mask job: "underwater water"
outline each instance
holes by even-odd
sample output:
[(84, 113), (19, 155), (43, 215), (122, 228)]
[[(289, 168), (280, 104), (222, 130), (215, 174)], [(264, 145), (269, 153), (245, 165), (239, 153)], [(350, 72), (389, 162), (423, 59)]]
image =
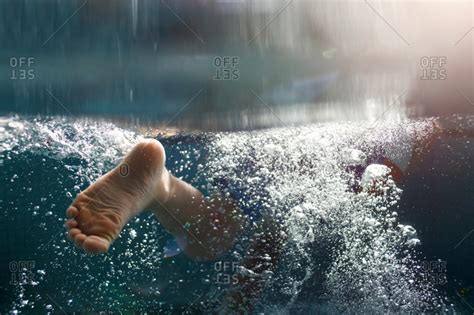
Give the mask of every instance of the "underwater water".
[[(237, 308), (265, 314), (416, 314), (427, 313), (470, 314), (474, 313), (474, 175), (474, 125), (472, 1), (319, 1), (267, 0), (263, 1), (43, 0), (4, 0), (0, 2), (0, 133), (1, 194), (0, 199), (0, 313), (50, 314), (67, 313), (233, 313)], [(220, 194), (230, 198), (249, 213), (249, 221), (231, 250), (215, 261), (197, 262), (187, 258), (153, 215), (147, 211), (129, 221), (107, 254), (93, 257), (74, 247), (67, 239), (64, 225), (66, 208), (80, 192), (119, 163), (129, 150), (146, 137), (156, 137), (165, 147), (169, 172), (200, 189), (206, 195)], [(389, 161), (402, 168), (389, 174)], [(440, 125), (453, 129), (452, 133), (439, 133)], [(248, 268), (247, 260), (258, 262), (256, 268)]]
[[(191, 183), (207, 193), (218, 191), (215, 177), (226, 178), (242, 191), (241, 203), (261, 209), (263, 219), (254, 221), (228, 254), (212, 262), (195, 262), (178, 253), (172, 241), (151, 213), (144, 213), (129, 222), (106, 255), (90, 256), (77, 249), (67, 240), (64, 228), (65, 210), (77, 194), (118, 163), (131, 147), (145, 137), (139, 129), (94, 120), (51, 117), (40, 118), (11, 116), (1, 118), (2, 193), (0, 262), (4, 271), (0, 275), (0, 312), (22, 313), (123, 312), (207, 313), (226, 310), (226, 296), (240, 287), (235, 274), (242, 274), (264, 283), (264, 290), (254, 303), (254, 310), (266, 313), (328, 314), (341, 313), (420, 313), (427, 312), (469, 314), (474, 303), (473, 249), (474, 235), (469, 235), (474, 221), (472, 212), (474, 179), (472, 168), (474, 160), (473, 140), (468, 138), (439, 138), (415, 171), (398, 183), (381, 167), (373, 167), (360, 178), (350, 171), (352, 166), (369, 164), (371, 156), (381, 151), (396, 158), (410, 155), (416, 142), (428, 138), (434, 129), (433, 119), (371, 124), (366, 123), (335, 122), (299, 127), (282, 127), (257, 131), (199, 133), (158, 136), (167, 151), (166, 167), (175, 175)], [(239, 265), (253, 239), (258, 238), (263, 224), (273, 225), (276, 238), (286, 239), (277, 270), (257, 274)], [(454, 118), (473, 128), (474, 117)], [(375, 187), (366, 184), (372, 179), (380, 179)], [(360, 190), (351, 189), (355, 185), (361, 186)]]

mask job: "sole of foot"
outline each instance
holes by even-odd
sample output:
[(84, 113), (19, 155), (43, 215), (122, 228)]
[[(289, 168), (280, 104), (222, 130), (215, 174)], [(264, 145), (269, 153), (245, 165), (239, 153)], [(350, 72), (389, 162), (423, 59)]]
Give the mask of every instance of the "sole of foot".
[(132, 218), (147, 208), (156, 201), (165, 201), (169, 193), (169, 176), (164, 166), (165, 162), (165, 152), (161, 143), (155, 140), (146, 140), (137, 144), (117, 167), (101, 177), (84, 191), (80, 193), (66, 211), (68, 219), (65, 224), (69, 239), (74, 242), (77, 247), (82, 248), (89, 254), (98, 254), (107, 252), (112, 242), (116, 239), (126, 223)]

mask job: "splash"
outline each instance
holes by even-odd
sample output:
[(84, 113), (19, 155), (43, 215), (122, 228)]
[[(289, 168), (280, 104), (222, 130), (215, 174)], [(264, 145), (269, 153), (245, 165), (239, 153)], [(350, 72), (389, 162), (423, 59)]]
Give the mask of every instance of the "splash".
[(131, 147), (144, 138), (131, 131), (127, 131), (112, 124), (103, 122), (99, 123), (86, 120), (74, 120), (46, 118), (40, 119), (23, 120), (16, 117), (10, 117), (0, 119), (0, 127), (4, 129), (0, 135), (3, 142), (3, 150), (8, 151), (12, 154), (19, 154), (26, 152), (62, 160), (74, 159), (86, 164), (79, 167), (75, 165), (65, 165), (68, 169), (77, 171), (81, 179), (90, 183), (100, 176), (102, 171), (117, 163), (128, 151)]
[[(399, 224), (397, 210), (397, 204), (402, 192), (391, 177), (389, 168), (383, 165), (372, 164), (367, 167), (361, 179), (348, 170), (352, 165), (367, 165), (367, 155), (380, 150), (397, 157), (412, 154), (410, 144), (428, 135), (433, 126), (430, 120), (424, 121), (387, 124), (382, 127), (370, 128), (363, 124), (335, 123), (299, 128), (285, 128), (217, 135), (211, 146), (212, 152), (207, 172), (228, 179), (238, 186), (245, 185), (250, 206), (259, 208), (265, 219), (275, 224), (275, 237), (285, 236), (287, 243), (279, 271), (275, 274), (265, 299), (269, 303), (261, 308), (268, 311), (290, 310), (299, 302), (320, 310), (322, 305), (330, 305), (333, 311), (350, 313), (417, 312), (442, 309), (443, 302), (435, 288), (430, 284), (420, 280), (419, 265), (416, 256), (416, 245), (420, 243), (412, 226)], [(361, 192), (355, 192), (348, 183), (355, 183), (363, 188)], [(308, 295), (308, 287), (316, 294)]]
[[(411, 152), (411, 143), (430, 134), (433, 125), (430, 120), (399, 123), (389, 123), (375, 129), (361, 123), (332, 123), (295, 128), (279, 128), (260, 131), (209, 134), (186, 142), (178, 134), (169, 150), (167, 165), (173, 173), (188, 179), (194, 168), (207, 191), (219, 193), (215, 178), (226, 178), (232, 186), (242, 188), (241, 204), (260, 211), (261, 219), (254, 222), (252, 231), (258, 231), (263, 221), (274, 226), (276, 237), (287, 239), (278, 270), (260, 275), (240, 267), (235, 271), (256, 278), (263, 277), (268, 284), (257, 308), (265, 312), (288, 311), (302, 303), (312, 310), (330, 309), (335, 312), (360, 313), (415, 313), (445, 308), (442, 295), (422, 277), (415, 247), (419, 244), (415, 228), (400, 221), (397, 212), (401, 191), (382, 165), (369, 165), (361, 178), (348, 170), (353, 166), (370, 164), (368, 158), (376, 147), (401, 158)], [(12, 207), (2, 213), (6, 217), (13, 211), (23, 211), (32, 218), (33, 230), (41, 244), (37, 249), (30, 249), (39, 269), (34, 284), (30, 282), (19, 283), (9, 311), (30, 309), (46, 311), (75, 310), (185, 311), (172, 305), (186, 304), (201, 307), (216, 297), (202, 296), (202, 291), (214, 293), (222, 291), (222, 283), (215, 281), (216, 271), (212, 265), (188, 261), (181, 255), (169, 254), (171, 241), (151, 215), (142, 215), (129, 222), (110, 252), (99, 259), (89, 257), (71, 247), (62, 233), (63, 211), (74, 195), (116, 164), (132, 146), (144, 138), (140, 134), (104, 122), (50, 118), (23, 119), (16, 116), (0, 119), (2, 150), (6, 164), (15, 162), (10, 181), (21, 189), (10, 196)], [(41, 184), (38, 175), (26, 177), (21, 174), (21, 166), (29, 176), (33, 163), (39, 163), (44, 169), (33, 170), (46, 178), (50, 171), (58, 184), (51, 185), (38, 196), (33, 195)], [(242, 240), (225, 259), (238, 262), (244, 255), (246, 243)], [(350, 187), (356, 184), (362, 188), (358, 192)], [(205, 150), (205, 164), (199, 159)], [(252, 236), (245, 235), (248, 244)]]

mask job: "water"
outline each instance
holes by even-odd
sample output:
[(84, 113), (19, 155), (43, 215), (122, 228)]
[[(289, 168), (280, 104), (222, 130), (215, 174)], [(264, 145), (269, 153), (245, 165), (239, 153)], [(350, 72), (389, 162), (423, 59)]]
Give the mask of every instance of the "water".
[[(281, 261), (276, 271), (254, 276), (257, 280), (267, 279), (264, 292), (255, 307), (262, 312), (382, 313), (467, 312), (472, 301), (472, 238), (454, 248), (472, 222), (469, 210), (472, 204), (472, 140), (442, 141), (437, 148), (438, 155), (431, 154), (419, 173), (397, 185), (393, 180), (382, 180), (375, 194), (365, 190), (356, 194), (350, 186), (356, 179), (346, 168), (380, 149), (401, 156), (410, 152), (413, 140), (426, 138), (433, 130), (433, 119), (379, 124), (376, 128), (366, 123), (328, 123), (295, 128), (284, 127), (266, 130), (231, 133), (181, 134), (159, 138), (167, 150), (167, 166), (174, 174), (209, 192), (217, 189), (214, 180), (216, 176), (223, 176), (245, 188), (246, 197), (262, 209), (265, 218), (251, 227), (228, 254), (214, 262), (204, 263), (193, 262), (182, 255), (164, 258), (169, 251), (170, 238), (151, 214), (145, 213), (130, 221), (107, 255), (91, 257), (74, 248), (66, 239), (63, 227), (64, 211), (75, 195), (108, 170), (136, 143), (144, 138), (138, 130), (100, 121), (50, 118), (2, 117), (3, 193), (1, 227), (3, 243), (1, 249), (3, 272), (1, 276), (1, 312), (38, 313), (84, 311), (121, 311), (206, 312), (225, 309), (225, 296), (234, 289), (232, 278), (237, 273), (252, 273), (237, 266), (251, 240), (257, 237), (266, 221), (275, 227), (275, 234), (288, 239), (283, 249)], [(372, 175), (383, 178), (384, 169), (375, 167)], [(473, 124), (474, 117), (459, 118), (465, 124)], [(428, 193), (441, 205), (426, 202)], [(451, 162), (453, 153), (459, 155), (455, 163)], [(439, 174), (423, 167), (436, 167)], [(449, 172), (450, 178), (443, 177), (442, 172)], [(454, 195), (457, 205), (450, 205)]]
[[(473, 144), (472, 136), (438, 136), (429, 150), (413, 147), (436, 133), (436, 123), (473, 130), (472, 1), (154, 1), (150, 0), (54, 1), (5, 0), (0, 2), (0, 164), (3, 179), (0, 216), (0, 313), (143, 312), (208, 313), (216, 310), (227, 313), (229, 296), (248, 291), (247, 283), (239, 282), (243, 275), (265, 289), (252, 304), (255, 311), (270, 313), (362, 313), (472, 313), (474, 307), (472, 186)], [(108, 254), (92, 258), (71, 246), (64, 236), (64, 211), (76, 195), (117, 164), (132, 146), (148, 136), (157, 137), (166, 148), (168, 170), (208, 194), (219, 191), (218, 180), (224, 178), (238, 191), (240, 205), (261, 210), (262, 220), (251, 224), (231, 251), (216, 262), (194, 262), (181, 255), (174, 241), (151, 214), (145, 213), (129, 222)], [(275, 239), (284, 241), (277, 269), (258, 274), (239, 266), (250, 243), (263, 238), (268, 228)], [(406, 163), (413, 152), (422, 151), (408, 177), (388, 179), (383, 165), (370, 165), (362, 177), (362, 169), (383, 155)], [(258, 258), (264, 266), (273, 258), (267, 255)], [(378, 179), (378, 187), (367, 187), (374, 177)]]
[[(370, 120), (381, 115), (396, 99), (401, 99), (386, 115), (395, 119), (419, 115), (437, 116), (449, 113), (473, 113), (469, 103), (456, 89), (472, 101), (472, 36), (463, 36), (472, 26), (472, 3), (468, 1), (416, 1), (412, 3), (400, 3), (388, 1), (225, 1), (205, 2), (173, 1), (104, 1), (100, 3), (79, 1), (70, 2), (10, 0), (1, 2), (0, 37), (3, 47), (0, 53), (0, 96), (2, 100), (1, 114), (15, 113), (98, 117), (151, 125), (166, 124), (173, 119), (172, 125), (209, 130), (238, 130), (280, 126), (280, 119), (289, 125), (346, 119)], [(431, 57), (446, 58), (442, 68), (448, 71), (449, 81), (421, 80), (424, 72), (438, 69), (438, 63), (423, 66), (421, 61)], [(28, 71), (28, 76), (22, 80), (21, 71)], [(225, 70), (235, 75), (225, 77)]]

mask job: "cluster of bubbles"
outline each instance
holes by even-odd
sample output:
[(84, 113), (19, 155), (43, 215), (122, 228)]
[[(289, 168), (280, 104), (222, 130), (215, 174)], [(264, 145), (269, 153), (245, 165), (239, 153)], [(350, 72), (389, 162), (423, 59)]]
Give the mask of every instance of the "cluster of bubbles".
[(72, 159), (80, 160), (81, 165), (66, 165), (66, 168), (77, 175), (80, 181), (85, 181), (90, 184), (112, 165), (118, 163), (121, 159), (135, 143), (139, 142), (142, 138), (135, 133), (118, 127), (111, 123), (86, 121), (71, 121), (64, 118), (40, 118), (25, 120), (21, 120), (17, 117), (9, 117), (0, 119), (0, 136), (3, 141), (3, 150), (16, 154), (27, 152), (46, 157), (54, 158), (59, 160)]
[[(366, 165), (374, 148), (384, 148), (394, 156), (410, 154), (410, 143), (427, 135), (433, 123), (426, 121), (386, 124), (382, 128), (371, 129), (360, 123), (330, 123), (312, 126), (228, 133), (216, 133), (187, 137), (178, 135), (163, 139), (164, 143), (174, 138), (173, 146), (167, 153), (167, 166), (173, 174), (193, 182), (191, 169), (196, 170), (194, 177), (202, 180), (194, 183), (209, 193), (222, 193), (222, 187), (215, 183), (225, 178), (230, 193), (244, 209), (253, 209), (260, 213), (252, 221), (252, 233), (264, 225), (273, 227), (275, 238), (286, 240), (276, 272), (265, 272), (266, 290), (257, 307), (265, 311), (286, 310), (301, 303), (319, 309), (323, 307), (351, 313), (364, 312), (418, 312), (446, 307), (444, 301), (433, 286), (423, 280), (416, 256), (416, 246), (419, 242), (414, 228), (398, 221), (397, 206), (401, 191), (389, 174), (389, 169), (382, 165)], [(73, 121), (56, 118), (29, 118), (7, 117), (0, 120), (2, 152), (7, 163), (27, 169), (32, 159), (41, 159), (41, 165), (58, 180), (38, 202), (31, 197), (26, 210), (14, 207), (17, 200), (11, 201), (3, 214), (11, 216), (13, 211), (27, 211), (37, 218), (33, 222), (48, 233), (36, 236), (42, 244), (31, 253), (42, 272), (40, 280), (18, 284), (16, 298), (10, 306), (10, 311), (43, 308), (47, 311), (74, 310), (173, 310), (173, 305), (190, 305), (194, 308), (204, 305), (206, 298), (201, 291), (215, 292), (231, 282), (216, 282), (216, 265), (189, 261), (181, 255), (167, 257), (170, 238), (150, 214), (145, 213), (130, 221), (108, 254), (98, 257), (89, 257), (69, 244), (65, 238), (62, 226), (64, 210), (76, 194), (118, 163), (133, 145), (143, 139), (139, 133), (121, 128), (111, 123), (82, 120)], [(21, 182), (23, 198), (29, 198), (40, 180), (29, 170), (24, 178), (14, 172), (10, 179)], [(244, 235), (245, 242), (239, 242), (224, 260), (235, 262), (245, 255), (245, 244), (253, 241), (252, 236)], [(364, 166), (366, 171), (361, 178), (349, 170), (354, 166)], [(238, 272), (256, 277), (253, 271), (239, 268)]]
[[(401, 192), (391, 175), (389, 167), (379, 164), (370, 164), (370, 155), (385, 154), (396, 160), (411, 155), (413, 148), (409, 145), (427, 137), (433, 128), (432, 121), (385, 124), (383, 127), (371, 128), (364, 124), (336, 123), (296, 128), (281, 128), (259, 131), (220, 134), (215, 137), (206, 171), (214, 176), (228, 178), (233, 187), (246, 188), (248, 198), (241, 200), (246, 207), (258, 208), (264, 220), (275, 226), (274, 239), (286, 239), (279, 270), (273, 275), (265, 300), (269, 302), (262, 310), (288, 310), (303, 303), (306, 308), (321, 310), (322, 304), (337, 312), (344, 311), (349, 313), (418, 312), (443, 309), (447, 305), (435, 287), (423, 280), (415, 248), (420, 242), (413, 227), (400, 223), (397, 212), (397, 205)], [(351, 169), (361, 166), (366, 171), (359, 177)]]

